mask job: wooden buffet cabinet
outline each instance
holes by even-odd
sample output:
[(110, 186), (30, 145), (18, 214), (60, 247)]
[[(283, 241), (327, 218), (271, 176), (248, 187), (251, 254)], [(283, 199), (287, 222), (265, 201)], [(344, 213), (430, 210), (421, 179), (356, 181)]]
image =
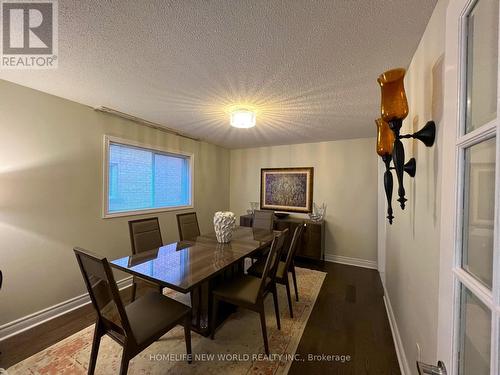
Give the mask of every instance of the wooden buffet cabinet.
[[(289, 246), (293, 232), (298, 225), (305, 223), (306, 225), (305, 230), (303, 234), (302, 239), (296, 254), (297, 256), (316, 260), (324, 260), (325, 236), (325, 221), (316, 222), (306, 219), (302, 219), (293, 217), (279, 218), (276, 217), (274, 223), (274, 229), (279, 230), (289, 229), (289, 235), (285, 243), (286, 249)], [(253, 215), (249, 214), (240, 216), (240, 226), (252, 227)]]

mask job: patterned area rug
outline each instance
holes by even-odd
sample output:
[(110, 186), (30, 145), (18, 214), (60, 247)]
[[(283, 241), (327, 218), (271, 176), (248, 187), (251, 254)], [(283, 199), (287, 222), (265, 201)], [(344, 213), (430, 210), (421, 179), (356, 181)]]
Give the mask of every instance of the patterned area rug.
[[(193, 364), (187, 364), (185, 357), (185, 347), (183, 329), (179, 325), (130, 361), (129, 374), (219, 374), (223, 373), (238, 374), (286, 374), (291, 364), (299, 342), (325, 277), (326, 273), (297, 267), (297, 274), (300, 302), (293, 301), (294, 319), (290, 319), (284, 286), (278, 285), (278, 289), (281, 323), (281, 330), (277, 330), (271, 295), (266, 298), (266, 318), (271, 357), (265, 357), (259, 315), (249, 310), (240, 309), (229, 317), (217, 331), (214, 341), (192, 332)], [(7, 370), (8, 374), (86, 374), (90, 354), (94, 325), (81, 331), (13, 366)], [(118, 374), (120, 365), (122, 348), (106, 335), (101, 342), (95, 374)], [(294, 297), (292, 285), (292, 299)]]

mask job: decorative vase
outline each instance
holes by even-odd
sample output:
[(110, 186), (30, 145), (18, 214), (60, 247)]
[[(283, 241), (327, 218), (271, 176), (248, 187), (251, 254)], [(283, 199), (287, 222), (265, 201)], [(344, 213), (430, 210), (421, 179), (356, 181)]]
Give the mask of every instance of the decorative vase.
[(324, 219), (326, 212), (326, 204), (324, 203), (320, 206), (318, 206), (314, 201), (313, 206), (313, 212), (309, 214), (309, 217), (311, 221), (318, 222), (322, 221)]
[(259, 207), (259, 202), (250, 202), (252, 214), (254, 214), (255, 210), (257, 210)]
[(227, 243), (231, 241), (233, 229), (236, 227), (236, 218), (233, 212), (226, 212), (220, 211), (215, 213), (214, 218), (214, 227), (216, 235), (217, 241), (220, 243)]

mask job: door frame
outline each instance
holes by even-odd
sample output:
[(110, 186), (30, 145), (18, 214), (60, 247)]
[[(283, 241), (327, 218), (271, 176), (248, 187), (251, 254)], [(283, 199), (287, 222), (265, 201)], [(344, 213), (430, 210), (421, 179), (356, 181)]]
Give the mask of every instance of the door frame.
[[(459, 183), (463, 172), (463, 164), (460, 160), (465, 146), (473, 144), (479, 139), (483, 139), (487, 125), (479, 132), (473, 131), (465, 136), (461, 136), (464, 112), (462, 107), (465, 83), (465, 44), (464, 17), (477, 0), (450, 0), (446, 14), (445, 58), (443, 132), (441, 170), (443, 183), (441, 189), (441, 216), (439, 285), (438, 330), (437, 358), (445, 362), (449, 374), (453, 375), (458, 373), (458, 359), (455, 348), (458, 343), (460, 300), (458, 275), (462, 283), (484, 302), (488, 297), (480, 287), (460, 268), (461, 234), (461, 222), (459, 213), (463, 191), (463, 183)], [(491, 353), (499, 353), (499, 327), (500, 311), (499, 307), (500, 298), (499, 271), (495, 271), (493, 279), (492, 290), (489, 295), (496, 307), (492, 309), (492, 326)], [(487, 132), (496, 133), (496, 185), (495, 196), (500, 197), (500, 150), (498, 113), (500, 108), (500, 73), (497, 84), (497, 122)], [(493, 266), (495, 270), (500, 270), (499, 237), (499, 211), (500, 199), (495, 199), (495, 216)], [(498, 354), (491, 357), (491, 374), (497, 374), (499, 369)], [(498, 45), (500, 52), (500, 41)]]

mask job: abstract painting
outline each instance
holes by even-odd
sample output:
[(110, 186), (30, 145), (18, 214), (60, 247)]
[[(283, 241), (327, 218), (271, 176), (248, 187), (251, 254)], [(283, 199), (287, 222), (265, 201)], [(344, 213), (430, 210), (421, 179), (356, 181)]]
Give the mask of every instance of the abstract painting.
[(313, 191), (313, 174), (314, 170), (311, 166), (302, 168), (269, 168), (261, 169), (261, 209), (266, 209), (279, 211), (298, 212), (307, 213), (312, 211)]

